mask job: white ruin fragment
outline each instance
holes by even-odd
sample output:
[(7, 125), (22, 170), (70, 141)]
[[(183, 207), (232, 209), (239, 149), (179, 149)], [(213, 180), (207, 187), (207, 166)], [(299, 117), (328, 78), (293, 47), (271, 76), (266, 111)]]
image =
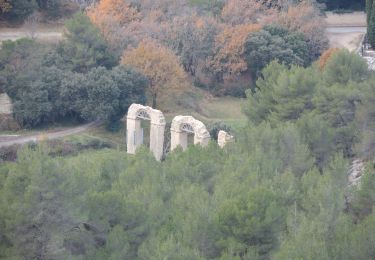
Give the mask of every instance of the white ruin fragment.
[(226, 132), (222, 130), (221, 129), (218, 133), (218, 143), (219, 147), (224, 148), (224, 147), (227, 143), (232, 142), (234, 141), (234, 137)]
[(205, 126), (201, 121), (197, 120), (191, 116), (177, 116), (173, 119), (170, 131), (171, 131), (171, 152), (180, 145), (184, 151), (188, 145), (188, 134), (194, 134), (194, 144), (199, 144), (205, 147), (209, 143), (210, 135)]
[(161, 160), (163, 155), (164, 135), (165, 127), (166, 123), (165, 118), (162, 112), (147, 106), (145, 106), (138, 104), (133, 104), (128, 108), (127, 121), (127, 152), (130, 154), (134, 154), (139, 146), (143, 144), (143, 131), (141, 127), (141, 120), (147, 120), (151, 122), (150, 131), (150, 149), (154, 155), (157, 160)]
[(0, 114), (5, 115), (11, 115), (13, 112), (13, 106), (10, 97), (5, 93), (0, 93)]
[(349, 185), (358, 185), (358, 184), (363, 176), (365, 169), (365, 165), (363, 161), (358, 159), (354, 159), (352, 163), (349, 170), (348, 179)]

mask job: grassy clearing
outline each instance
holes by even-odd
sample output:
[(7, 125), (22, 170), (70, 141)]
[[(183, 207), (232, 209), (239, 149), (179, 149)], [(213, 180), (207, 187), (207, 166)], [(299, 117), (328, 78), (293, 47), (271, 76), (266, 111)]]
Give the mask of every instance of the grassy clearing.
[[(243, 99), (231, 97), (221, 97), (219, 98), (201, 95), (192, 100), (190, 107), (178, 105), (170, 106), (165, 114), (168, 128), (174, 116), (179, 115), (191, 115), (205, 123), (208, 128), (212, 123), (221, 122), (232, 127), (234, 129), (238, 129), (246, 124), (246, 118), (242, 111)], [(122, 122), (122, 126), (118, 132), (109, 132), (104, 125), (93, 127), (84, 132), (67, 136), (61, 139), (62, 141), (85, 146), (85, 144), (98, 141), (110, 144), (112, 147), (120, 149), (126, 149), (126, 122)], [(42, 126), (32, 130), (24, 129), (14, 132), (5, 131), (0, 133), (1, 134), (8, 134), (27, 135), (60, 130), (81, 125), (77, 122), (67, 120), (58, 124), (46, 126)], [(144, 132), (145, 143), (149, 142), (148, 138), (149, 132), (149, 122), (143, 122), (142, 125)]]
[[(186, 108), (179, 106), (175, 106), (170, 108), (169, 112), (165, 113), (167, 124), (170, 124), (174, 116), (179, 115), (191, 115), (205, 123), (208, 126), (216, 122), (222, 122), (230, 126), (234, 129), (242, 127), (246, 124), (246, 118), (242, 111), (242, 106), (244, 102), (244, 99), (229, 97), (211, 98), (203, 98), (196, 102), (196, 108)], [(118, 132), (110, 132), (103, 125), (91, 129), (86, 132), (67, 137), (64, 139), (70, 141), (75, 140), (83, 144), (91, 139), (98, 139), (104, 142), (111, 144), (119, 149), (126, 149), (126, 127), (124, 121), (121, 128)], [(148, 144), (149, 126), (149, 122), (143, 122), (142, 125), (144, 129), (144, 142)]]
[(192, 115), (206, 123), (222, 122), (233, 126), (240, 125), (244, 125), (246, 122), (246, 118), (242, 111), (242, 106), (245, 100), (243, 99), (231, 97), (224, 97), (220, 98), (213, 98), (210, 100), (202, 100), (200, 107), (202, 108), (202, 112), (198, 113), (194, 113)]
[(116, 147), (120, 148), (124, 148), (126, 143), (126, 131), (125, 127), (123, 127), (117, 132), (110, 132), (103, 126), (95, 128), (94, 128), (90, 130), (87, 134), (94, 137), (98, 137), (103, 140), (110, 143), (114, 144)]
[(189, 108), (184, 108), (177, 106), (165, 113), (164, 114), (166, 117), (167, 122), (171, 122), (174, 116), (179, 115), (190, 115), (194, 117), (208, 125), (217, 122), (222, 122), (233, 127), (240, 127), (246, 124), (246, 118), (242, 111), (242, 106), (245, 100), (240, 98), (230, 97), (209, 97), (205, 96), (207, 97), (201, 98), (194, 103), (194, 105)]

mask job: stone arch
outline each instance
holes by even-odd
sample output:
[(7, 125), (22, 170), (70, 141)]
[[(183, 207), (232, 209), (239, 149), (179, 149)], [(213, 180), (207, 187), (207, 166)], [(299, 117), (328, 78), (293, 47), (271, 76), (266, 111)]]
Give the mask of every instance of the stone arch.
[(176, 116), (173, 120), (171, 126), (171, 151), (180, 146), (181, 146), (184, 151), (187, 147), (188, 134), (194, 134), (194, 144), (199, 144), (203, 146), (207, 145), (210, 139), (210, 135), (206, 128), (206, 126), (200, 121), (191, 116)]
[(139, 146), (143, 144), (143, 138), (141, 126), (141, 120), (149, 120), (151, 125), (150, 130), (150, 149), (154, 155), (157, 160), (161, 160), (163, 155), (164, 135), (165, 127), (166, 123), (165, 118), (162, 112), (147, 106), (145, 106), (138, 104), (133, 104), (128, 108), (127, 119), (127, 152), (130, 154), (135, 154), (136, 150)]

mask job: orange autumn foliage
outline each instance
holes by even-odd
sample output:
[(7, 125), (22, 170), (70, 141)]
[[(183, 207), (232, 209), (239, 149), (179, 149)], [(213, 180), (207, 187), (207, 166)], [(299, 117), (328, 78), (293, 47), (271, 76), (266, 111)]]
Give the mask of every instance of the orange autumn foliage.
[(6, 13), (6, 12), (10, 11), (10, 10), (12, 7), (10, 3), (8, 2), (10, 1), (4, 0), (0, 0), (0, 10), (2, 13)]
[(140, 20), (140, 15), (137, 9), (133, 8), (130, 4), (123, 0), (100, 0), (100, 2), (87, 10), (87, 14), (90, 18), (92, 22), (100, 28), (106, 25), (109, 21), (117, 23), (120, 25), (126, 24), (135, 20)]
[(310, 46), (311, 57), (315, 59), (319, 58), (320, 54), (328, 47), (328, 40), (325, 34), (325, 30), (326, 26), (325, 22), (318, 9), (309, 1), (304, 1), (293, 5), (289, 5), (287, 10), (280, 12), (277, 23), (282, 26), (286, 27), (289, 31), (295, 31), (303, 33), (307, 41)]
[(250, 33), (259, 31), (262, 27), (258, 24), (245, 24), (243, 25), (231, 26), (227, 27), (216, 37), (215, 44), (216, 53), (213, 59), (210, 64), (215, 72), (226, 74), (232, 74), (237, 75), (247, 70), (247, 66), (246, 62), (243, 58), (245, 43)]
[(339, 48), (331, 48), (327, 50), (322, 54), (317, 63), (320, 70), (323, 70), (327, 63), (332, 57), (332, 56), (340, 50)]
[(184, 92), (189, 86), (187, 82), (187, 76), (179, 61), (179, 58), (169, 49), (154, 40), (146, 39), (142, 40), (136, 48), (130, 48), (124, 51), (121, 60), (121, 65), (128, 65), (137, 69), (143, 73), (149, 79), (150, 83), (148, 91), (152, 99), (152, 106), (156, 107), (160, 97), (164, 97), (173, 94)]
[(254, 23), (258, 23), (258, 21), (262, 16), (267, 15), (275, 11), (275, 9), (269, 6), (267, 8), (266, 3), (258, 0), (228, 0), (224, 6), (222, 10), (221, 15), (222, 19), (227, 23), (234, 25), (239, 24)]
[(284, 26), (293, 31), (299, 31), (304, 32), (306, 27), (311, 27), (310, 23), (318, 22), (322, 23), (323, 21), (322, 19), (318, 19), (319, 17), (319, 11), (308, 1), (304, 2), (304, 1), (296, 5), (290, 5), (286, 12), (281, 12), (279, 18), (279, 22)]

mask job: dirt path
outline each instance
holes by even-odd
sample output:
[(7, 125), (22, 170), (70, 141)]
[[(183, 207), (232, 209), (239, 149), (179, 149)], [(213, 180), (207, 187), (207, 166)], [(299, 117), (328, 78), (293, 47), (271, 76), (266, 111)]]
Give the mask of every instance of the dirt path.
[(20, 27), (14, 28), (4, 27), (0, 27), (0, 42), (7, 40), (15, 40), (26, 37), (29, 38), (34, 38), (41, 41), (46, 42), (58, 42), (63, 36), (63, 26), (57, 26), (39, 25), (30, 28), (26, 25)]
[(354, 51), (357, 49), (361, 42), (363, 37), (366, 32), (366, 27), (328, 27), (326, 30), (327, 36), (329, 40), (330, 47), (337, 48), (345, 48), (349, 50), (350, 51)]
[(326, 15), (327, 16), (325, 20), (327, 24), (327, 28), (326, 33), (330, 43), (330, 47), (339, 48), (345, 48), (351, 51), (355, 51), (358, 47), (363, 37), (366, 32), (366, 16), (364, 12), (357, 12), (346, 14), (335, 14), (331, 12), (327, 12)]
[(11, 40), (16, 40), (18, 39), (27, 37), (28, 38), (34, 38), (43, 41), (53, 42), (57, 41), (56, 42), (62, 38), (62, 33), (60, 32), (38, 32), (34, 34), (30, 34), (29, 32), (21, 31), (4, 32), (0, 31), (0, 41)]
[(37, 142), (41, 140), (51, 140), (60, 138), (80, 133), (86, 131), (91, 128), (99, 125), (101, 123), (97, 121), (96, 121), (84, 125), (72, 128), (57, 131), (53, 132), (42, 132), (35, 134), (22, 136), (10, 135), (0, 135), (0, 148), (9, 146), (17, 144), (23, 144), (31, 142)]

